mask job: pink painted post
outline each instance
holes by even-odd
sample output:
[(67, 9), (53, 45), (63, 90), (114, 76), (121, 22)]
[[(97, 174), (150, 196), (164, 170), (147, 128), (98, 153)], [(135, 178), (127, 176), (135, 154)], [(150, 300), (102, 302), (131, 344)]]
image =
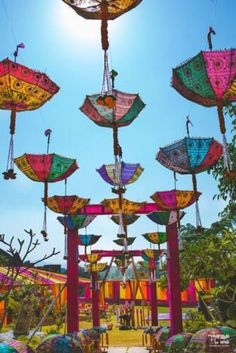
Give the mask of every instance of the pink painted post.
[(156, 287), (156, 281), (151, 281), (150, 286), (150, 292), (151, 296), (150, 300), (151, 304), (151, 325), (154, 326), (158, 326), (158, 309), (157, 304)]
[(93, 326), (100, 326), (100, 322), (99, 307), (99, 298), (98, 279), (98, 273), (93, 271), (91, 271), (92, 283), (92, 316)]
[(178, 236), (177, 227), (176, 223), (167, 226), (168, 244), (167, 242), (168, 250), (168, 260), (167, 264), (168, 278), (168, 290), (169, 298), (170, 316), (170, 320), (171, 336), (179, 333), (183, 331), (182, 318), (181, 293), (180, 284), (180, 268), (179, 264), (178, 241)]
[(78, 295), (79, 291), (78, 280), (78, 231), (74, 229), (68, 229), (67, 242), (67, 252), (68, 250), (67, 259), (67, 333), (78, 332), (79, 314)]

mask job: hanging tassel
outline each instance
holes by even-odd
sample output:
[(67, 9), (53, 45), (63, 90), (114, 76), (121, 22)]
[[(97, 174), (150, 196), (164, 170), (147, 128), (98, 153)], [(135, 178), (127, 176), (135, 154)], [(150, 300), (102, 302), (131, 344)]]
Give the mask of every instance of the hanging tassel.
[(2, 173), (5, 180), (7, 180), (12, 179), (12, 180), (16, 179), (16, 174), (14, 171), (14, 137), (13, 133), (10, 138), (9, 146), (8, 157), (7, 162), (6, 171)]
[(64, 254), (63, 258), (66, 259), (68, 258), (68, 254), (67, 243), (67, 239), (68, 235), (69, 234), (65, 233), (64, 242)]
[(195, 198), (195, 202), (196, 218), (196, 228), (198, 229), (202, 228), (202, 226), (199, 207), (198, 201), (197, 184), (196, 176), (193, 172), (192, 177), (193, 189)]
[(113, 124), (113, 144), (114, 156), (119, 156), (120, 154), (120, 148), (118, 140), (118, 128), (116, 124), (114, 122)]
[(230, 173), (232, 169), (232, 165), (229, 152), (228, 147), (227, 139), (226, 138), (225, 134), (223, 134), (223, 154), (224, 162), (224, 166), (228, 174), (230, 174)]
[(41, 234), (42, 234), (45, 241), (48, 241), (47, 226), (47, 206), (48, 190), (48, 183), (46, 180), (44, 183), (44, 199), (43, 197), (44, 205), (44, 213), (43, 228), (41, 232)]

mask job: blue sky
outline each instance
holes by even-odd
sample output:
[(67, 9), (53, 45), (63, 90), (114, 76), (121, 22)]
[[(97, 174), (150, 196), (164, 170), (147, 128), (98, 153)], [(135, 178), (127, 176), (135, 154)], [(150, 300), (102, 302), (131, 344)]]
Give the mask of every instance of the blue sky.
[[(109, 48), (110, 67), (118, 71), (119, 75), (116, 80), (117, 89), (127, 92), (140, 94), (146, 106), (137, 119), (129, 126), (119, 130), (119, 137), (123, 152), (123, 161), (130, 163), (140, 163), (145, 169), (139, 180), (128, 187), (125, 197), (135, 201), (151, 201), (149, 196), (156, 191), (171, 190), (174, 186), (172, 172), (166, 169), (154, 159), (159, 148), (186, 136), (185, 119), (188, 114), (193, 124), (191, 136), (214, 137), (221, 142), (215, 108), (206, 108), (186, 100), (171, 87), (171, 69), (202, 50), (207, 50), (207, 32), (210, 25), (216, 30), (213, 40), (214, 49), (234, 48), (236, 33), (235, 21), (236, 5), (235, 0), (143, 0), (138, 7), (114, 21), (109, 22)], [(103, 164), (113, 163), (112, 138), (111, 130), (95, 125), (79, 111), (86, 94), (98, 93), (101, 88), (103, 64), (102, 60), (103, 56), (100, 43), (100, 22), (82, 19), (61, 0), (42, 0), (38, 1), (26, 0), (0, 0), (0, 48), (1, 60), (7, 57), (13, 59), (13, 53), (17, 44), (21, 42), (25, 43), (25, 49), (21, 50), (18, 60), (22, 64), (47, 73), (52, 80), (60, 86), (60, 91), (53, 99), (37, 110), (18, 114), (15, 141), (15, 157), (26, 153), (46, 153), (46, 139), (43, 132), (48, 128), (53, 129), (50, 151), (69, 157), (77, 159), (80, 169), (68, 179), (68, 193), (91, 198), (91, 203), (98, 203), (104, 198), (114, 197), (109, 186), (100, 177), (95, 170)], [(43, 209), (41, 199), (43, 192), (43, 185), (27, 179), (21, 172), (17, 170), (17, 179), (13, 181), (0, 180), (0, 211), (1, 217), (0, 232), (9, 236), (24, 237), (24, 229), (32, 228), (38, 235), (42, 227)], [(213, 195), (217, 192), (216, 183), (212, 177), (204, 173), (198, 176), (198, 189), (203, 193), (200, 199), (200, 207), (203, 226), (207, 226), (216, 221), (223, 204), (219, 201), (212, 201)], [(52, 247), (63, 252), (51, 262), (62, 262), (64, 243), (63, 229), (56, 219), (57, 215), (49, 210), (48, 215), (49, 243), (43, 242), (38, 252), (32, 255), (36, 258), (50, 251)], [(99, 217), (88, 227), (87, 232), (104, 235), (96, 246), (103, 249), (118, 248), (111, 240), (116, 238), (117, 228), (107, 216)], [(9, 137), (9, 111), (0, 111), (0, 170), (5, 171)], [(150, 231), (155, 231), (157, 226), (143, 215), (136, 223), (129, 228), (129, 236), (137, 236), (133, 249), (149, 247), (141, 234)], [(177, 188), (187, 190), (192, 188), (191, 176), (178, 176)], [(61, 182), (50, 185), (49, 195), (63, 195), (65, 185)], [(182, 223), (195, 223), (194, 205), (189, 209)], [(231, 140), (229, 120), (227, 117), (227, 138)]]

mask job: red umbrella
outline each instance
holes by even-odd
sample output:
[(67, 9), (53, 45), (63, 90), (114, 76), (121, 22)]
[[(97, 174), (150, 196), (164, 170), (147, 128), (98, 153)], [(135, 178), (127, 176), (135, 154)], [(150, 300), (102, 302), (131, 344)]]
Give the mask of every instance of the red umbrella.
[[(7, 58), (0, 62), (0, 109), (11, 110), (10, 131), (11, 136), (10, 140), (9, 151), (6, 172), (3, 173), (5, 179), (15, 179), (16, 175), (14, 172), (14, 166), (13, 162), (14, 156), (13, 154), (14, 150), (14, 142), (13, 137), (15, 133), (16, 117), (16, 113), (38, 109), (49, 100), (58, 92), (59, 88), (46, 74), (31, 69), (18, 63), (14, 62)], [(17, 50), (15, 53), (15, 59), (18, 53), (18, 47), (23, 47), (25, 47), (18, 45)]]

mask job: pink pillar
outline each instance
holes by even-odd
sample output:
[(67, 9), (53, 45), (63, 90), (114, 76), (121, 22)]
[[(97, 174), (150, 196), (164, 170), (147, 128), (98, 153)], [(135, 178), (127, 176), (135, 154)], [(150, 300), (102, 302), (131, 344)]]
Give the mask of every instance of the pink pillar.
[(156, 281), (151, 281), (150, 286), (150, 292), (151, 312), (151, 325), (153, 326), (157, 326), (158, 324), (158, 311), (157, 304), (156, 287)]
[(167, 264), (168, 278), (168, 292), (169, 296), (170, 318), (171, 336), (179, 333), (183, 331), (182, 320), (182, 311), (181, 300), (180, 277), (179, 255), (178, 250), (178, 235), (176, 223), (167, 226), (168, 244), (167, 242), (168, 250), (168, 260)]
[(67, 252), (68, 250), (67, 259), (67, 332), (69, 333), (78, 332), (79, 315), (78, 294), (79, 290), (78, 281), (78, 234), (77, 230), (72, 229), (68, 229), (67, 242)]
[(100, 322), (99, 307), (99, 298), (98, 279), (98, 273), (96, 272), (91, 271), (92, 283), (92, 315), (93, 327), (96, 326), (100, 326)]

